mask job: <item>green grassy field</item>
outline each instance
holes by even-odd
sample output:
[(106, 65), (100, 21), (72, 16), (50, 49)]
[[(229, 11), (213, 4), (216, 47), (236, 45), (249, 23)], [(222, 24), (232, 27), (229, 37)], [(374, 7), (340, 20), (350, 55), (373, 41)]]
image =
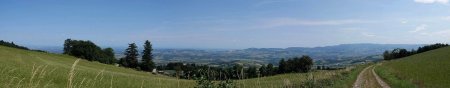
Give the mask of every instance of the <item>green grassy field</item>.
[[(194, 80), (185, 80), (159, 75), (154, 75), (149, 73), (137, 71), (130, 69), (118, 67), (111, 65), (102, 64), (97, 62), (92, 62), (84, 60), (80, 60), (76, 65), (73, 72), (74, 72), (73, 79), (69, 79), (71, 67), (77, 59), (71, 56), (30, 51), (22, 50), (1, 46), (0, 47), (0, 87), (5, 88), (15, 87), (16, 88), (96, 88), (142, 88), (140, 87), (149, 88), (190, 88), (195, 86), (196, 84)], [(324, 71), (316, 71), (309, 73), (299, 73), (285, 74), (273, 76), (241, 80), (236, 80), (234, 83), (240, 88), (278, 88), (287, 85), (296, 85), (301, 84), (307, 79), (312, 77), (316, 80), (326, 79), (331, 78), (343, 72), (357, 73), (358, 70), (348, 70)], [(352, 79), (346, 79), (345, 83), (349, 84), (353, 82)]]
[(436, 88), (448, 88), (450, 85), (450, 46), (426, 52), (403, 58), (397, 60), (387, 61), (382, 63), (382, 65), (376, 67), (376, 72), (390, 85), (395, 88), (417, 87)]

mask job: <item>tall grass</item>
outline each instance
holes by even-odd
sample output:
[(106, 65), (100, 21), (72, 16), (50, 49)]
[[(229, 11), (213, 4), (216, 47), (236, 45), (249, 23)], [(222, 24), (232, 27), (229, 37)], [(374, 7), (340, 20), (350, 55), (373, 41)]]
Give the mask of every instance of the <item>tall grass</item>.
[(68, 75), (68, 79), (67, 88), (73, 88), (72, 83), (73, 78), (75, 74), (74, 70), (75, 72), (75, 67), (78, 63), (80, 60), (81, 59), (77, 59), (73, 64), (70, 71)]

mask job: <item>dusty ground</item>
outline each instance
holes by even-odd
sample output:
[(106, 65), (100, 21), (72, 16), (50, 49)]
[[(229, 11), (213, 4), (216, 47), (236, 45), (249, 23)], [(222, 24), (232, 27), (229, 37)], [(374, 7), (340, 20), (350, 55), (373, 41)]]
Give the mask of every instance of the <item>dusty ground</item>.
[(366, 68), (359, 74), (357, 79), (353, 86), (353, 88), (390, 88), (389, 85), (388, 85), (376, 74), (374, 70), (375, 66), (376, 65), (371, 65), (373, 66), (370, 66)]

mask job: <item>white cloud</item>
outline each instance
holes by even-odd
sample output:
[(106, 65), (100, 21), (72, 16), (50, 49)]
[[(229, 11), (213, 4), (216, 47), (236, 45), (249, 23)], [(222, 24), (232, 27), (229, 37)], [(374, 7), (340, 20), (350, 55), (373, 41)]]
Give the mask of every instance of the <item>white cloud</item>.
[(444, 20), (450, 21), (450, 16), (445, 16), (447, 17), (442, 17), (443, 21)]
[(450, 39), (450, 30), (439, 30), (441, 31), (427, 32), (423, 32), (419, 33), (419, 35), (424, 36), (432, 37), (435, 38), (439, 38), (439, 37), (448, 39), (449, 37)]
[(375, 37), (376, 35), (365, 32), (360, 33), (364, 36), (369, 37)]
[(272, 27), (289, 26), (322, 26), (339, 25), (352, 24), (363, 23), (367, 23), (366, 21), (356, 20), (348, 19), (350, 20), (305, 20), (289, 18), (283, 18), (279, 19), (275, 19), (267, 21), (265, 21), (267, 22), (263, 25), (267, 27)]
[(408, 20), (401, 20), (400, 23), (405, 24), (409, 22)]
[(424, 24), (422, 24), (418, 26), (413, 30), (409, 32), (415, 33), (421, 31), (426, 30), (426, 29), (428, 25)]
[(432, 34), (434, 34), (440, 36), (449, 38), (450, 36), (450, 30), (440, 30), (442, 31), (438, 31)]
[(448, 4), (449, 2), (449, 0), (413, 0), (418, 3), (430, 4), (437, 3), (444, 4)]

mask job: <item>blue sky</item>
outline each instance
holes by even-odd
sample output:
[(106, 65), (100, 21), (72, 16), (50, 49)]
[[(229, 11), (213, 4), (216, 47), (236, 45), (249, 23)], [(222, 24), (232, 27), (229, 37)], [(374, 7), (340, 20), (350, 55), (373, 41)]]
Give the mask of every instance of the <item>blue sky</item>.
[(103, 47), (112, 47), (125, 46), (129, 43), (134, 42), (141, 44), (146, 40), (151, 40), (155, 48), (209, 48), (234, 49), (255, 47), (263, 48), (309, 47), (353, 43), (413, 44), (439, 43), (446, 43), (450, 41), (450, 4), (448, 0), (0, 0), (0, 39), (14, 42), (25, 46), (61, 46), (66, 38), (90, 40)]

